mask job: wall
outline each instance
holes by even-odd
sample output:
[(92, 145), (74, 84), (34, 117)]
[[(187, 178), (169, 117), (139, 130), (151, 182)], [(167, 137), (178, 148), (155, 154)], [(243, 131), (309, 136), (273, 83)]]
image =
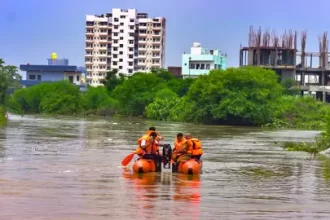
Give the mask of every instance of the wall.
[[(41, 75), (41, 81), (56, 81), (63, 80), (64, 78), (64, 73), (62, 72), (43, 72), (31, 71), (27, 71), (26, 78), (26, 80), (30, 80), (29, 76), (32, 75)], [(37, 81), (37, 76), (36, 79)]]
[[(64, 78), (65, 80), (69, 80), (69, 76), (73, 76), (73, 83), (77, 85), (80, 85), (81, 83), (81, 74), (79, 73), (65, 72), (64, 74)], [(79, 77), (77, 80), (77, 76)]]
[[(135, 48), (134, 43), (135, 39), (134, 36), (130, 36), (130, 33), (135, 33), (136, 27), (136, 19), (137, 19), (136, 15), (137, 11), (135, 9), (123, 10), (114, 8), (112, 11), (112, 39), (118, 40), (118, 43), (112, 42), (111, 54), (118, 54), (118, 58), (113, 58), (112, 60), (117, 62), (118, 65), (113, 65), (112, 67), (117, 69), (119, 73), (129, 74), (129, 75), (133, 74), (134, 68), (134, 56)], [(114, 29), (114, 26), (118, 25), (120, 29)], [(118, 47), (118, 51), (114, 51), (114, 47)], [(133, 51), (129, 51), (129, 48), (133, 48)], [(129, 58), (129, 55), (133, 55), (133, 58)], [(130, 39), (133, 43), (133, 44), (129, 44)], [(114, 36), (115, 33), (118, 33), (118, 36)], [(129, 29), (131, 25), (134, 29)], [(121, 56), (120, 51), (124, 53)], [(134, 18), (133, 22), (129, 21)], [(125, 16), (125, 18), (121, 18), (121, 16)], [(123, 33), (119, 32), (123, 29)], [(124, 45), (120, 48), (120, 44)], [(118, 61), (122, 58), (122, 62)], [(129, 65), (130, 61), (133, 65)], [(123, 69), (119, 69), (120, 65)], [(115, 21), (116, 18), (119, 21)], [(119, 38), (122, 37), (122, 40)], [(120, 25), (121, 23), (124, 25)]]
[(201, 64), (208, 64), (210, 65), (210, 69), (190, 69), (190, 75), (194, 75), (207, 74), (210, 70), (215, 69), (215, 63), (217, 66), (216, 70), (217, 68), (218, 70), (220, 65), (221, 66), (220, 70), (221, 69), (225, 70), (227, 67), (226, 61), (226, 57), (222, 56), (216, 56), (204, 54), (204, 55), (184, 54), (182, 56), (182, 75), (189, 75), (189, 57), (191, 57), (190, 64), (200, 63)]
[(281, 70), (281, 81), (285, 80), (294, 79), (295, 79), (295, 75), (294, 70)]

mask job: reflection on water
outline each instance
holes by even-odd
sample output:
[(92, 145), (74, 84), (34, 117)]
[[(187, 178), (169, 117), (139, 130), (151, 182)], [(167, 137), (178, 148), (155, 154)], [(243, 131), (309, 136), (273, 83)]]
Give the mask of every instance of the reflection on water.
[(159, 213), (155, 211), (157, 200), (166, 201), (172, 201), (176, 203), (176, 205), (170, 208), (164, 205), (162, 211), (165, 211), (164, 218), (170, 212), (179, 215), (183, 213), (189, 213), (189, 219), (199, 219), (199, 207), (201, 195), (200, 192), (200, 176), (194, 176), (182, 174), (173, 174), (169, 172), (137, 174), (126, 170), (123, 174), (124, 179), (126, 179), (128, 185), (133, 185), (134, 198), (136, 202), (135, 208), (141, 211), (136, 214), (142, 218), (146, 215), (156, 218), (156, 219), (160, 217)]
[[(10, 116), (8, 126), (0, 131), (0, 219), (176, 219), (275, 219), (279, 218), (292, 219), (329, 219), (330, 213), (329, 205), (330, 199), (330, 159), (324, 156), (310, 161), (308, 154), (301, 152), (285, 152), (281, 146), (282, 141), (311, 141), (318, 132), (306, 131), (264, 131), (257, 128), (192, 125), (176, 123), (159, 123), (134, 119), (125, 120), (119, 119), (104, 120), (100, 119), (77, 119), (64, 117), (48, 118), (37, 116)], [(165, 143), (172, 143), (177, 132), (188, 132), (202, 139), (205, 151), (202, 175), (196, 176), (172, 174), (168, 169), (161, 173), (134, 174), (131, 169), (123, 169), (120, 165), (121, 160), (136, 147), (136, 141), (152, 124), (165, 135)]]

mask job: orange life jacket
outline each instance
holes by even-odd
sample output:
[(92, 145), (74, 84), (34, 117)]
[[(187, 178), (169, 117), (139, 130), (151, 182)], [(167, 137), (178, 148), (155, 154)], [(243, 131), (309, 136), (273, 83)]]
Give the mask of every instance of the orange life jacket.
[(177, 138), (175, 140), (174, 146), (174, 150), (177, 152), (181, 151), (183, 147), (183, 145), (186, 141), (183, 137), (180, 142), (179, 142)]
[(151, 142), (150, 137), (149, 135), (146, 135), (142, 136), (142, 137), (138, 139), (137, 144), (138, 142), (138, 148), (142, 148), (141, 145), (142, 140), (145, 140), (146, 142), (146, 146), (148, 146), (144, 149), (146, 152), (147, 153), (156, 154), (158, 150), (158, 146), (156, 146), (156, 144)]
[(157, 142), (161, 141), (161, 137), (162, 137), (160, 133), (156, 131), (148, 130), (146, 133), (146, 135), (150, 135), (152, 132), (156, 132), (157, 134), (156, 141), (159, 141)]
[(200, 140), (196, 138), (193, 138), (189, 140), (192, 142), (192, 155), (195, 156), (199, 156), (203, 154), (202, 144), (201, 144)]

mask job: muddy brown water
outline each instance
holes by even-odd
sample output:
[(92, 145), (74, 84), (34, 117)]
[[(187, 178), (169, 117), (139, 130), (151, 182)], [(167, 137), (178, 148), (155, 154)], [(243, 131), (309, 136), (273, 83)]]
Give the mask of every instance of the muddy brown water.
[[(0, 129), (0, 219), (176, 219), (330, 219), (330, 164), (326, 158), (311, 160), (308, 154), (300, 152), (287, 152), (281, 148), (281, 141), (312, 141), (317, 131), (266, 131), (258, 128), (196, 125), (147, 121), (135, 119), (82, 119), (65, 117), (19, 116), (11, 115), (7, 127)], [(136, 147), (136, 141), (152, 124), (165, 136), (164, 143), (172, 143), (177, 132), (189, 132), (201, 139), (205, 150), (203, 172), (200, 176), (193, 177), (171, 173), (167, 170), (161, 173), (134, 175), (130, 167), (125, 169), (120, 166), (120, 161)]]

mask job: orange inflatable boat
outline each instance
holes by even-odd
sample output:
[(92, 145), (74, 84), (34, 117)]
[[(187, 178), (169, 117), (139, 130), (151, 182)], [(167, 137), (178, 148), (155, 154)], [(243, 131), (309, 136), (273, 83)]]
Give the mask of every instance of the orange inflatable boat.
[(162, 163), (164, 169), (170, 169), (171, 167), (170, 161), (172, 154), (172, 152), (171, 145), (167, 144), (163, 146), (163, 152), (161, 156), (149, 155), (145, 155), (146, 158), (140, 159), (139, 159), (134, 163), (133, 167), (133, 171), (136, 173), (140, 173), (157, 172), (161, 172), (162, 170)]
[(140, 159), (136, 161), (133, 166), (133, 171), (136, 173), (140, 173), (157, 172), (161, 172), (161, 165), (155, 161), (151, 159)]
[(191, 159), (186, 161), (181, 161), (177, 164), (172, 164), (172, 172), (175, 172), (187, 174), (198, 174), (202, 173), (202, 161), (200, 160), (195, 159)]

